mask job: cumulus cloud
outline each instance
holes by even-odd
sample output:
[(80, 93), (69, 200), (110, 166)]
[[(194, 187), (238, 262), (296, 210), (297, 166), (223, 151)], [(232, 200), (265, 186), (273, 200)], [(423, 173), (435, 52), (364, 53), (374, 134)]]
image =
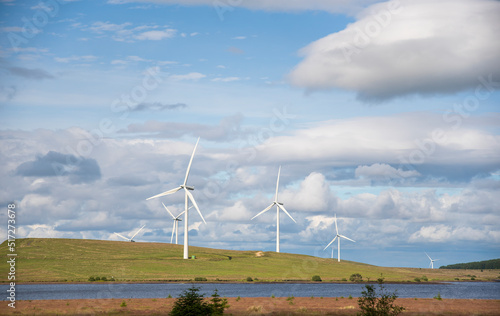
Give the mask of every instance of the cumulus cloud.
[(387, 164), (376, 163), (369, 166), (365, 165), (357, 167), (355, 171), (355, 176), (369, 179), (378, 180), (385, 180), (405, 178), (412, 177), (417, 177), (421, 174), (415, 170), (407, 170), (397, 169)]
[(140, 40), (156, 40), (154, 41), (161, 40), (166, 38), (170, 38), (174, 37), (177, 31), (174, 29), (167, 29), (165, 30), (153, 30), (140, 33), (141, 34), (134, 35), (134, 38)]
[(83, 28), (84, 30), (88, 30), (94, 33), (100, 34), (100, 36), (105, 36), (109, 34), (115, 41), (133, 42), (136, 40), (151, 40), (156, 41), (174, 37), (178, 30), (169, 28), (162, 29), (157, 25), (141, 25), (132, 27), (132, 23), (128, 22), (117, 24), (107, 22), (98, 21), (87, 27), (78, 26)]
[(19, 175), (27, 177), (51, 177), (55, 176), (62, 177), (68, 177), (72, 183), (92, 182), (100, 178), (101, 174), (99, 166), (95, 160), (90, 158), (78, 157), (72, 155), (49, 151), (45, 156), (37, 156), (34, 161), (28, 161), (21, 164), (17, 167), (16, 172)]
[(491, 0), (454, 0), (432, 1), (392, 0), (388, 2), (374, 4), (357, 15), (357, 21), (348, 25), (346, 29), (317, 40), (301, 50), (304, 60), (290, 73), (289, 78), (292, 84), (310, 90), (318, 90), (339, 88), (356, 92), (361, 99), (374, 100), (384, 100), (400, 96), (416, 94), (429, 95), (439, 93), (449, 93), (475, 88), (480, 84), (479, 77), (486, 78), (491, 75), (495, 78), (500, 78), (500, 65), (497, 61), (500, 44), (496, 39), (500, 28), (500, 2)]
[(440, 225), (425, 226), (410, 236), (409, 242), (447, 242), (454, 241), (452, 242), (461, 241), (500, 241), (498, 231), (490, 231), (486, 229), (477, 229), (470, 227), (453, 227), (449, 225), (440, 224)]

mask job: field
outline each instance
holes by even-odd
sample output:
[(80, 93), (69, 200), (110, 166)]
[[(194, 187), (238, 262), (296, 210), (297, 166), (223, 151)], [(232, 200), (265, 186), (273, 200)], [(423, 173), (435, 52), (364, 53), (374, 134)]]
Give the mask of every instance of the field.
[[(7, 308), (0, 308), (0, 315), (122, 315), (166, 315), (172, 308), (175, 298), (163, 298), (161, 299), (111, 299), (89, 300), (57, 300), (35, 301), (18, 301), (15, 309)], [(356, 315), (360, 310), (357, 303), (357, 299), (339, 298), (295, 298), (291, 300), (284, 297), (280, 298), (248, 298), (244, 297), (240, 299), (234, 298), (228, 298), (229, 306), (224, 315), (289, 315), (303, 316), (312, 315)], [(500, 300), (465, 300), (445, 299), (441, 301), (433, 299), (408, 299), (397, 299), (396, 304), (406, 308), (402, 315), (500, 315)]]
[[(346, 282), (353, 273), (360, 273), (365, 281), (375, 281), (382, 273), (386, 282), (416, 282), (415, 278), (421, 278), (425, 275), (429, 282), (463, 280), (491, 281), (499, 278), (499, 270), (454, 270), (407, 268), (389, 268), (348, 261), (343, 261), (339, 263), (335, 260), (295, 254), (255, 251), (236, 251), (194, 247), (190, 247), (190, 254), (197, 257), (193, 260), (182, 260), (183, 246), (161, 243), (151, 243), (69, 239), (28, 238), (16, 240), (16, 282), (87, 282), (90, 277), (105, 277), (120, 282), (166, 282), (191, 281), (202, 277), (213, 282), (246, 282), (247, 276), (259, 282), (310, 281), (313, 275), (319, 275), (324, 282)], [(3, 263), (0, 267), (0, 282), (7, 282), (9, 265)], [(0, 244), (0, 252), (5, 259), (8, 252), (7, 242)]]

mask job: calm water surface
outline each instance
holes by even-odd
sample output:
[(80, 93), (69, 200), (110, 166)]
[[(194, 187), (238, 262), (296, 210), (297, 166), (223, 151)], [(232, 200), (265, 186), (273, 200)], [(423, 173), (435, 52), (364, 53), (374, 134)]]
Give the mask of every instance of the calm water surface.
[[(106, 284), (32, 284), (16, 285), (16, 300), (75, 299), (122, 298), (164, 298), (168, 296), (177, 297), (193, 284), (131, 284), (110, 283)], [(295, 296), (300, 297), (336, 297), (347, 296), (359, 297), (364, 289), (364, 284), (332, 284), (326, 283), (308, 284), (222, 284), (202, 283), (193, 285), (201, 288), (200, 292), (209, 297), (216, 288), (221, 296), (232, 297), (240, 296), (245, 297), (269, 297), (273, 294), (277, 297)], [(466, 299), (500, 299), (500, 282), (452, 282), (440, 284), (383, 284), (389, 292), (397, 291), (398, 296), (404, 298), (431, 298), (440, 293), (442, 298)], [(6, 285), (0, 285), (0, 290), (4, 293), (10, 288)], [(2, 300), (6, 300), (7, 296), (3, 294)], [(377, 290), (379, 285), (375, 285)]]

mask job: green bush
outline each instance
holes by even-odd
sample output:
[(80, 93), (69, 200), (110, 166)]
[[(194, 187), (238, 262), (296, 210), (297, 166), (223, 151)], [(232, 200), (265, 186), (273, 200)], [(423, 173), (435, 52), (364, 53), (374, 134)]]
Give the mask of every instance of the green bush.
[(318, 282), (322, 282), (322, 280), (320, 276), (319, 275), (316, 275), (312, 276), (312, 281)]
[(246, 280), (248, 282), (253, 282), (253, 281), (252, 277), (247, 277)]
[(120, 307), (126, 307), (127, 305), (125, 301), (122, 301), (122, 304), (121, 302)]
[(413, 280), (415, 280), (415, 282), (421, 282), (421, 279), (417, 277)]
[(362, 296), (358, 300), (358, 304), (362, 312), (358, 315), (367, 315), (371, 316), (380, 315), (397, 315), (401, 313), (405, 308), (400, 306), (394, 305), (394, 301), (395, 301), (397, 297), (396, 292), (392, 293), (387, 293), (383, 285), (383, 279), (379, 278), (378, 280), (380, 288), (379, 293), (377, 293), (373, 285), (365, 285), (366, 290), (361, 292)]
[(421, 281), (422, 280), (426, 282), (428, 281), (428, 279), (425, 275), (421, 277)]
[(89, 277), (88, 281), (93, 282), (95, 281), (95, 279), (92, 275), (91, 277)]
[(354, 273), (356, 274), (352, 274), (349, 279), (352, 282), (361, 282), (363, 281), (362, 276), (358, 273)]
[(105, 277), (101, 277), (102, 282), (103, 281), (107, 281), (107, 277), (103, 276)]
[(195, 277), (195, 279), (194, 280), (198, 282), (207, 281), (207, 278), (203, 277)]
[(95, 281), (100, 281), (100, 277), (98, 275), (96, 278), (95, 276)]
[(440, 294), (440, 292), (438, 292), (437, 296), (433, 297), (434, 299), (438, 300), (442, 300), (442, 298)]
[(211, 315), (219, 316), (224, 314), (224, 310), (229, 307), (228, 302), (226, 298), (221, 298), (218, 294), (218, 290), (216, 289), (214, 293), (213, 295), (212, 293), (212, 299), (209, 301), (212, 302), (208, 304), (211, 308), (212, 312)]

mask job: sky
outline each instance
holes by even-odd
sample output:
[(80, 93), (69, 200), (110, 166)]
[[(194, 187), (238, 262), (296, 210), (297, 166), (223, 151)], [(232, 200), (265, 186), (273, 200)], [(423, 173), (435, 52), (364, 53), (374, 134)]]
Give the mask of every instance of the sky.
[(142, 224), (147, 226), (134, 238), (139, 242), (170, 242), (173, 221), (162, 206), (162, 201), (176, 215), (184, 210), (184, 197), (181, 192), (152, 200), (145, 199), (181, 185), (196, 141), (200, 137), (188, 182), (206, 222), (192, 209), (189, 218), (190, 245), (225, 249), (275, 251), (277, 214), (274, 209), (250, 220), (273, 201), (278, 170), (281, 165), (279, 199), (296, 222), (280, 214), (281, 251), (330, 258), (332, 249), (322, 250), (335, 236), (334, 215), (338, 218), (339, 232), (357, 242), (341, 241), (342, 259), (383, 266), (428, 268), (427, 252), (440, 265), (500, 258), (500, 18), (500, 1), (488, 0), (393, 0), (386, 2), (371, 0), (295, 0), (129, 0), (83, 1), (51, 0), (34, 1), (0, 0), (0, 201), (5, 211), (0, 212), (0, 240), (7, 239), (7, 204), (16, 203), (16, 238), (34, 237), (120, 240), (113, 232), (131, 236)]

